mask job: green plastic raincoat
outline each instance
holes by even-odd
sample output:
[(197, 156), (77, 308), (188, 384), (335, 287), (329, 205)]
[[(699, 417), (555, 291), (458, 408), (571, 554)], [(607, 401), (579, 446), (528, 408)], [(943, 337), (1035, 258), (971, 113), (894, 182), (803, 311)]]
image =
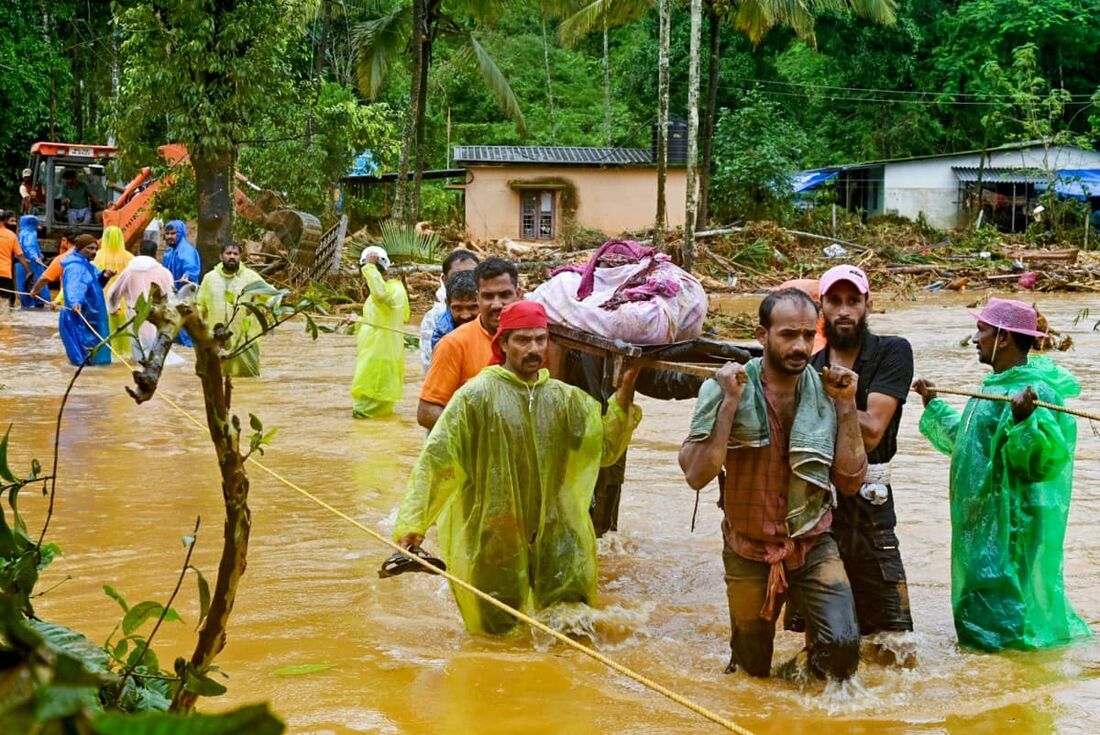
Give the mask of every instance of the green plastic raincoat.
[[(195, 299), (201, 315), (211, 328), (217, 323), (226, 324), (232, 335), (224, 348), (226, 352), (231, 352), (262, 332), (262, 327), (249, 310), (241, 307), (233, 316), (234, 305), (244, 288), (250, 284), (264, 281), (259, 274), (242, 264), (233, 275), (226, 273), (220, 262), (215, 268), (204, 276)], [(239, 377), (257, 377), (260, 372), (260, 345), (258, 339), (250, 345), (237, 357), (225, 362), (224, 369), (227, 375)], [(271, 297), (266, 294), (248, 295), (244, 297), (259, 302)]]
[[(920, 420), (920, 431), (941, 451), (951, 456), (950, 489), (952, 532), (952, 601), (957, 637), (962, 644), (993, 652), (1004, 648), (1033, 649), (1062, 644), (1091, 634), (1065, 597), (1063, 579), (1063, 545), (1072, 486), (1077, 421), (1072, 416), (1039, 408), (1024, 422), (1016, 423), (1009, 403), (970, 399), (961, 415), (940, 398), (929, 403)], [(987, 376), (981, 392), (1009, 396), (1031, 386), (1041, 400), (1060, 405), (1081, 392), (1076, 378), (1048, 358), (1036, 356), (1025, 365)]]
[[(545, 368), (531, 385), (501, 366), (491, 366), (460, 388), (446, 407), (423, 448), (401, 506), (394, 534), (396, 540), (409, 533), (425, 533), (432, 524), (438, 525), (442, 556), (453, 574), (511, 606), (530, 613), (560, 602), (596, 603), (597, 560), (595, 536), (588, 509), (599, 468), (611, 465), (623, 454), (641, 417), (641, 409), (632, 405), (628, 416), (613, 399), (602, 416), (600, 404), (581, 390), (550, 378)], [(467, 630), (473, 633), (499, 634), (518, 631), (518, 621), (460, 588), (452, 587)]]
[[(351, 393), (356, 402), (356, 409), (389, 405), (401, 399), (405, 375), (404, 340), (401, 327), (410, 319), (409, 299), (405, 288), (399, 279), (385, 281), (375, 264), (367, 264), (361, 270), (370, 290), (370, 295), (364, 304), (357, 340), (358, 355)], [(376, 409), (360, 411), (365, 416), (378, 414)]]

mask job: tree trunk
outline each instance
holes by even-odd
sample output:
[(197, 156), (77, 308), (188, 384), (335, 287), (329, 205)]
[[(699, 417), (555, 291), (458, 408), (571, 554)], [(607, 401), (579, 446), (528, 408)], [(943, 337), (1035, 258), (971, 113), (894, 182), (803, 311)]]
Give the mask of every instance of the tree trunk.
[(658, 133), (656, 166), (657, 170), (657, 207), (654, 231), (654, 242), (659, 248), (663, 243), (667, 222), (666, 184), (667, 174), (667, 151), (669, 112), (669, 41), (670, 31), (669, 0), (659, 0), (659, 54), (658, 77)]
[(550, 62), (548, 37), (547, 32), (545, 14), (540, 12), (540, 19), (544, 56), (544, 63), (546, 79), (546, 89), (548, 105), (548, 114), (550, 130), (551, 143), (556, 145), (556, 124), (552, 83), (552, 75)]
[(694, 263), (694, 240), (696, 209), (696, 196), (697, 180), (696, 171), (698, 152), (698, 109), (700, 41), (702, 8), (700, 0), (691, 0), (691, 10), (689, 63), (687, 141), (687, 185), (683, 242), (681, 248), (681, 266), (690, 273)]
[(71, 66), (73, 78), (73, 92), (72, 101), (73, 119), (77, 142), (85, 142), (85, 136), (83, 66), (79, 58), (74, 58)]
[(709, 197), (712, 173), (713, 143), (717, 114), (717, 100), (720, 65), (720, 20), (711, 3), (707, 11), (709, 27), (710, 55), (708, 70), (708, 93), (702, 139), (703, 148), (700, 175), (700, 196), (696, 224), (696, 229), (704, 229), (709, 221)]
[(605, 12), (603, 19), (603, 64), (604, 86), (604, 111), (605, 145), (609, 147), (612, 145), (612, 117), (611, 94), (611, 82), (609, 56), (609, 34), (607, 17)]
[(422, 50), (420, 27), (420, 20), (423, 14), (422, 7), (425, 0), (413, 0), (414, 4), (412, 31), (410, 41), (412, 64), (409, 101), (402, 141), (402, 147), (399, 161), (393, 208), (391, 212), (392, 219), (405, 224), (408, 199), (408, 177), (418, 118), (417, 105), (420, 98), (420, 89)]
[(232, 238), (233, 216), (233, 152), (229, 149), (219, 149), (191, 155), (191, 160), (194, 170), (197, 194), (198, 226), (196, 244), (205, 272), (219, 262), (221, 245)]
[(319, 35), (314, 63), (314, 81), (318, 84), (321, 80), (326, 62), (328, 41), (331, 29), (332, 21), (332, 0), (322, 0), (323, 6), (322, 22)]
[(425, 161), (424, 151), (425, 147), (426, 109), (428, 94), (428, 82), (431, 63), (436, 22), (441, 0), (427, 0), (423, 13), (421, 48), (419, 94), (417, 106), (417, 119), (414, 170), (410, 209), (407, 217), (409, 225), (415, 224), (420, 218), (421, 191)]
[[(206, 672), (226, 644), (228, 621), (233, 609), (240, 581), (245, 570), (251, 526), (250, 510), (248, 506), (249, 480), (239, 448), (240, 436), (239, 420), (229, 415), (232, 389), (231, 378), (222, 376), (221, 361), (212, 340), (200, 347), (200, 340), (195, 340), (196, 371), (202, 381), (208, 428), (215, 445), (221, 474), (225, 517), (222, 553), (208, 613), (199, 631), (198, 640), (189, 662), (200, 672)], [(171, 703), (173, 711), (190, 711), (199, 697), (181, 687)]]

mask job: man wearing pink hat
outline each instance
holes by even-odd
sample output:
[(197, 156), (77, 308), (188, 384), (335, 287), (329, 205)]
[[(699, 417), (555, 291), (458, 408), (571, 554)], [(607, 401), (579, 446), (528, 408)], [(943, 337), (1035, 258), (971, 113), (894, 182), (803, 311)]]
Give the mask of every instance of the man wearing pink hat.
[(895, 528), (897, 523), (889, 464), (897, 452), (897, 436), (903, 408), (914, 374), (912, 349), (905, 338), (871, 334), (866, 323), (872, 305), (867, 274), (853, 265), (839, 265), (823, 274), (819, 286), (827, 347), (815, 353), (810, 363), (817, 372), (834, 365), (847, 368), (859, 375), (856, 399), (860, 428), (868, 460), (868, 471), (858, 494), (849, 496), (839, 495), (832, 528), (855, 598), (860, 633), (901, 666), (915, 665), (915, 647), (907, 634), (913, 629), (906, 579)]
[(1037, 399), (1059, 406), (1081, 392), (1074, 376), (1045, 357), (1028, 355), (1036, 339), (1045, 335), (1037, 329), (1037, 311), (1022, 302), (993, 298), (976, 317), (977, 330), (973, 337), (980, 361), (994, 369), (982, 384), (982, 393), (1011, 396), (1011, 403), (971, 398), (961, 415), (938, 396), (931, 381), (919, 379), (912, 386), (926, 405), (919, 428), (935, 447), (951, 457), (950, 488), (952, 531), (952, 606), (959, 643), (982, 650), (1033, 649), (1064, 644), (1091, 635), (1087, 625), (1077, 616), (1065, 595), (1063, 579), (1063, 545), (1072, 488), (1076, 425), (1074, 417), (1036, 406)]

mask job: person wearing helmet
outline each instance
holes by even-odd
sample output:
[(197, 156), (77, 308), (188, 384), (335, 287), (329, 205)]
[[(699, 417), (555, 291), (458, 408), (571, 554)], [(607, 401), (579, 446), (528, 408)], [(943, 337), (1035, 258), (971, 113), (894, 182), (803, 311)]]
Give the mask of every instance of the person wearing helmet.
[(360, 258), (361, 273), (367, 282), (370, 294), (364, 303), (357, 338), (357, 361), (351, 391), (354, 400), (353, 417), (363, 419), (375, 418), (393, 414), (396, 402), (402, 397), (405, 376), (404, 335), (402, 327), (410, 318), (409, 298), (401, 279), (384, 280), (384, 275), (391, 265), (386, 251), (377, 245), (365, 248)]
[[(250, 309), (243, 307), (243, 301), (262, 302), (271, 297), (272, 289), (260, 275), (242, 263), (240, 247), (234, 241), (226, 241), (221, 248), (219, 264), (202, 278), (195, 303), (211, 332), (216, 324), (225, 324), (231, 334), (224, 347), (225, 353), (234, 355), (223, 364), (224, 374), (237, 377), (258, 377), (260, 373), (260, 338), (263, 328)], [(247, 287), (251, 287), (248, 293), (243, 293)]]
[(934, 383), (920, 378), (912, 385), (926, 406), (918, 428), (934, 447), (950, 457), (952, 607), (958, 640), (962, 645), (988, 651), (1044, 648), (1091, 636), (1088, 625), (1075, 613), (1065, 594), (1063, 576), (1063, 547), (1072, 490), (1077, 425), (1074, 416), (1037, 406), (1037, 400), (1060, 406), (1081, 392), (1077, 378), (1045, 356), (1028, 356), (1037, 338), (1047, 336), (1038, 330), (1037, 310), (1020, 301), (992, 298), (980, 313), (972, 313), (978, 324), (972, 339), (980, 362), (993, 368), (981, 386), (981, 393), (1010, 397), (1009, 402), (971, 398), (961, 414), (938, 397)]

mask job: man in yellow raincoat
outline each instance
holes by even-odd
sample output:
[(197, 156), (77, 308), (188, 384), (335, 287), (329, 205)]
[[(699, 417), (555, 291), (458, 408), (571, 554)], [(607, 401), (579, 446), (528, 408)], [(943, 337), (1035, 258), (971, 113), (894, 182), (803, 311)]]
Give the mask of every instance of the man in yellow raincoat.
[(401, 399), (405, 375), (404, 342), (402, 327), (411, 317), (407, 292), (400, 279), (384, 280), (383, 275), (390, 265), (386, 250), (376, 245), (364, 249), (360, 259), (362, 276), (367, 280), (370, 293), (364, 304), (357, 340), (358, 355), (351, 393), (354, 400), (353, 417), (358, 418), (372, 418), (386, 416), (393, 413), (395, 403)]
[(270, 293), (256, 292), (242, 293), (249, 285), (258, 283), (270, 288), (259, 274), (241, 263), (239, 245), (228, 240), (221, 248), (219, 264), (203, 277), (195, 302), (201, 315), (211, 329), (217, 324), (225, 324), (232, 334), (224, 349), (227, 354), (244, 347), (242, 353), (225, 362), (224, 368), (225, 374), (237, 377), (258, 377), (260, 372), (260, 346), (258, 338), (263, 328), (248, 309), (237, 305), (243, 300), (261, 301), (270, 297)]
[[(102, 271), (113, 271), (115, 275), (111, 277), (104, 288), (105, 297), (109, 294), (120, 275), (135, 256), (126, 249), (123, 231), (117, 225), (104, 228), (99, 250), (93, 264)], [(112, 353), (123, 356), (130, 354), (130, 336), (125, 333), (115, 334), (110, 342)], [(127, 321), (127, 304), (123, 300), (117, 311), (108, 313), (109, 329), (112, 334)]]
[[(597, 567), (595, 534), (588, 510), (599, 467), (613, 464), (625, 450), (642, 412), (632, 404), (637, 368), (624, 368), (619, 388), (604, 415), (597, 401), (579, 389), (550, 378), (544, 365), (548, 340), (546, 312), (538, 302), (518, 301), (503, 309), (493, 343), (493, 364), (461, 387), (447, 404), (420, 455), (399, 512), (394, 537), (404, 548), (420, 544), (429, 526), (438, 525), (442, 555), (451, 573), (522, 612), (533, 613), (558, 603), (596, 603)], [(473, 633), (502, 634), (517, 631), (518, 620), (463, 589), (452, 588), (467, 629)]]

